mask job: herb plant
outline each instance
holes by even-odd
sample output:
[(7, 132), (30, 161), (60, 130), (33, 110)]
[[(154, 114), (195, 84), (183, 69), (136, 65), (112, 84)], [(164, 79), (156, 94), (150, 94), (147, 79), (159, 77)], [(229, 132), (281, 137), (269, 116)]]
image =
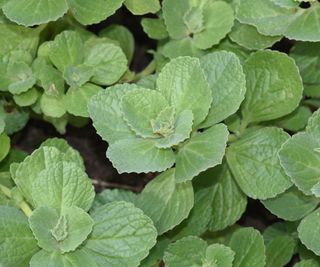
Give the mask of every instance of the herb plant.
[[(209, 267), (280, 267), (284, 266), (307, 267), (320, 267), (320, 136), (320, 1), (284, 0), (94, 0), (0, 0), (0, 85), (0, 267), (102, 267), (106, 266), (149, 267)], [(92, 138), (99, 148), (90, 146)], [(107, 172), (115, 176), (110, 183)], [(98, 177), (93, 170), (101, 170)]]

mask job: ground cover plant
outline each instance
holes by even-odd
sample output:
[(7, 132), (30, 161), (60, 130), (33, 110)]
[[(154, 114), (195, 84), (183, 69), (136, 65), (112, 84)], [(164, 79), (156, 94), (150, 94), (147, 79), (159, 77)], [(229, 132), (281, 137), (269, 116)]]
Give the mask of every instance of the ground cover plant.
[(106, 266), (149, 267), (233, 267), (280, 267), (284, 266), (307, 267), (320, 267), (320, 1), (280, 0), (96, 0), (92, 1), (76, 0), (0, 0), (0, 86), (0, 266), (9, 267), (102, 267)]

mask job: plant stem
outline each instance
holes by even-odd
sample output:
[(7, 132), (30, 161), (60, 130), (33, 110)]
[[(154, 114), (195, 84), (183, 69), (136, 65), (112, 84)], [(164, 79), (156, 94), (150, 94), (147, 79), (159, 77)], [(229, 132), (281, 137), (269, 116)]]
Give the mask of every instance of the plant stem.
[(144, 77), (149, 75), (153, 73), (154, 72), (156, 68), (156, 64), (154, 60), (152, 60), (149, 64), (144, 70), (139, 73), (136, 74), (133, 80), (133, 81), (137, 81)]
[[(30, 207), (25, 201), (21, 201), (19, 204), (19, 208), (24, 212), (27, 217), (30, 217), (32, 213), (32, 209)], [(5, 194), (8, 198), (12, 199), (11, 189), (8, 188), (8, 187), (1, 185), (0, 186), (1, 191)]]

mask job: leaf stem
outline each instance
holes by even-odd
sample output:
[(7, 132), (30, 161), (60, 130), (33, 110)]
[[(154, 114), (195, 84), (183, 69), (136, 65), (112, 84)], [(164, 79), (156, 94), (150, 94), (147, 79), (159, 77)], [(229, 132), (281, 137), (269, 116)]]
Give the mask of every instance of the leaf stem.
[[(30, 217), (32, 213), (32, 209), (30, 207), (25, 201), (21, 201), (19, 204), (19, 208), (24, 212), (27, 217)], [(1, 185), (0, 186), (1, 191), (5, 194), (8, 198), (12, 199), (11, 189), (8, 188), (8, 187)]]
[(153, 73), (154, 72), (156, 68), (156, 64), (154, 60), (152, 60), (144, 70), (139, 73), (136, 74), (133, 80), (133, 81), (137, 81), (144, 77), (149, 75)]

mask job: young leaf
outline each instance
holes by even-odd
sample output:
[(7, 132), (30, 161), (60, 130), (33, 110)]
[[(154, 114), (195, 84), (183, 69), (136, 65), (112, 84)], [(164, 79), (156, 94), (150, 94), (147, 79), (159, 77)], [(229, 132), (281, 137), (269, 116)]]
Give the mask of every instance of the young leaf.
[(170, 148), (166, 149), (160, 149), (155, 146), (155, 141), (151, 140), (136, 138), (138, 139), (124, 139), (116, 142), (110, 145), (107, 151), (107, 156), (113, 164), (119, 173), (130, 172), (144, 173), (151, 172), (158, 172), (163, 171), (169, 168), (174, 164), (175, 160), (175, 154)]
[(34, 254), (40, 249), (37, 247), (37, 243), (29, 227), (27, 217), (20, 211), (15, 208), (11, 207), (1, 206), (0, 211), (0, 263), (4, 266), (10, 266), (25, 267), (29, 266), (29, 262), (33, 254)]
[(210, 89), (207, 81), (198, 59), (187, 57), (181, 57), (173, 60), (164, 67), (158, 77), (157, 82), (157, 90), (159, 90), (168, 101), (171, 106), (175, 107), (177, 114), (187, 109), (192, 111), (194, 116), (194, 127), (198, 126), (205, 118), (207, 116), (212, 100)]
[(32, 197), (36, 207), (46, 206), (54, 208), (59, 211), (72, 206), (76, 206), (86, 211), (90, 210), (94, 197), (94, 189), (86, 173), (78, 166), (74, 163), (66, 162), (60, 162), (55, 164), (50, 165), (50, 168), (44, 170), (39, 173), (32, 185)]
[(252, 266), (261, 267), (265, 266), (265, 248), (263, 238), (260, 233), (256, 230), (252, 228), (243, 228), (238, 230), (233, 234), (229, 243), (230, 248), (235, 252), (235, 255), (233, 267), (239, 267)]
[(298, 228), (298, 230), (299, 238), (304, 245), (310, 250), (314, 252), (316, 255), (320, 256), (320, 245), (319, 247), (320, 241), (319, 236), (320, 230), (320, 226), (318, 223), (320, 219), (320, 214), (319, 209), (317, 209), (302, 220)]
[(288, 134), (279, 128), (269, 127), (250, 131), (237, 141), (231, 144), (226, 153), (227, 161), (234, 177), (242, 190), (250, 197), (256, 199), (265, 199), (274, 197), (283, 192), (290, 187), (292, 183), (288, 176), (284, 173), (277, 156), (282, 144), (289, 138)]
[(63, 253), (69, 252), (75, 250), (85, 240), (92, 230), (93, 222), (89, 215), (86, 212), (79, 208), (74, 206), (65, 208), (61, 213), (56, 209), (43, 206), (34, 210), (29, 220), (30, 227), (38, 242), (38, 246), (39, 246), (47, 251), (55, 251), (57, 250)]
[(224, 155), (227, 141), (228, 135), (227, 127), (223, 124), (218, 124), (213, 126), (201, 133), (198, 133), (190, 138), (190, 140), (186, 141), (179, 149), (176, 160), (176, 182), (183, 182), (191, 179), (203, 171), (204, 171), (221, 163)]
[(244, 71), (246, 76), (247, 86), (246, 98), (243, 103), (241, 113), (242, 111), (243, 119), (248, 123), (266, 121), (281, 117), (290, 113), (295, 110), (301, 100), (303, 87), (299, 72), (293, 60), (286, 55), (275, 51), (259, 51), (249, 57), (249, 58), (244, 65)]
[(240, 61), (235, 54), (228, 52), (222, 51), (208, 54), (202, 57), (200, 60), (201, 65), (205, 73), (212, 93), (213, 99), (209, 113), (205, 120), (201, 125), (201, 127), (209, 127), (217, 123), (222, 121), (234, 113), (238, 110), (242, 101), (243, 101), (246, 89), (246, 81)]
[(143, 214), (141, 210), (135, 207), (130, 203), (120, 201), (107, 204), (95, 210), (91, 215), (94, 221), (93, 231), (86, 242), (83, 248), (84, 251), (94, 258), (94, 259), (99, 266), (103, 266), (107, 265), (111, 267), (127, 266), (132, 267), (137, 266), (142, 259), (146, 257), (149, 251), (156, 243), (157, 232), (150, 218)]
[(148, 18), (144, 18), (141, 20), (141, 24), (145, 33), (149, 36), (148, 37), (153, 39), (160, 40), (164, 39), (168, 37), (168, 33), (166, 29), (166, 26), (163, 19)]
[(306, 196), (294, 186), (289, 189), (283, 193), (274, 198), (269, 199), (262, 201), (263, 205), (272, 213), (278, 217), (285, 220), (289, 221), (293, 221), (300, 220), (311, 212), (316, 208), (320, 201), (320, 200), (312, 196)]
[(176, 170), (171, 169), (158, 176), (148, 184), (138, 198), (136, 205), (143, 210), (145, 214), (149, 216), (153, 221), (158, 231), (159, 235), (164, 233), (171, 229), (177, 225), (188, 216), (190, 211), (194, 204), (194, 200), (192, 184), (189, 182), (177, 184), (174, 175)]

